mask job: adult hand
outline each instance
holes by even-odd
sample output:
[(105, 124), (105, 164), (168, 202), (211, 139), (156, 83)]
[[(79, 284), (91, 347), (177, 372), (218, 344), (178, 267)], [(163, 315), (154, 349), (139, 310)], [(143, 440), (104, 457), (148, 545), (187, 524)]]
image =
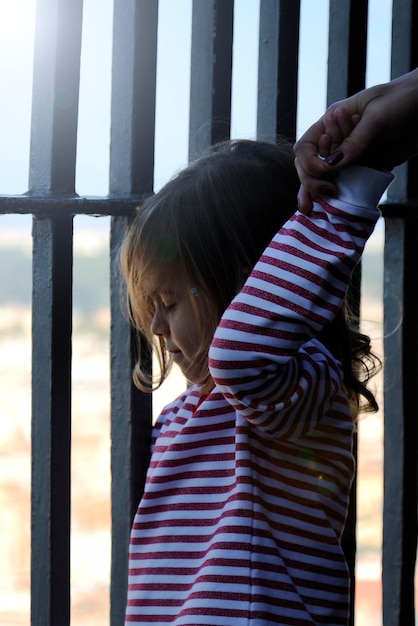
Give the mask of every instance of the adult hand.
[[(304, 133), (294, 146), (295, 163), (302, 186), (299, 195), (300, 208), (305, 211), (312, 205), (308, 196), (312, 193), (323, 195), (335, 195), (336, 186), (333, 180), (333, 172), (354, 162), (389, 170), (403, 162), (418, 152), (418, 68), (390, 82), (365, 89), (352, 96), (331, 105), (325, 114)], [(329, 140), (329, 148), (324, 138), (327, 116), (333, 116), (338, 125), (343, 129), (352, 126), (352, 130), (346, 135), (339, 146)], [(320, 149), (324, 150), (324, 144), (327, 152), (324, 159), (319, 158)]]

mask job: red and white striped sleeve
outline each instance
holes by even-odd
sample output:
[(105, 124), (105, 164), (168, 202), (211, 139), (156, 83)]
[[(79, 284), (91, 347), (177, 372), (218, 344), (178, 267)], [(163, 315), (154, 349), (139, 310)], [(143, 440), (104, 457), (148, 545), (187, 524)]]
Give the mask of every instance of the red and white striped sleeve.
[(341, 386), (341, 373), (335, 359), (314, 339), (321, 330), (337, 313), (345, 296), (351, 275), (380, 214), (376, 206), (384, 190), (394, 177), (390, 174), (356, 166), (343, 171), (339, 179), (339, 198), (331, 201), (317, 200), (310, 216), (298, 212), (285, 224), (266, 249), (243, 288), (225, 312), (217, 329), (209, 353), (209, 363), (212, 377), (232, 406), (248, 419), (270, 433), (282, 436), (300, 436), (300, 428), (311, 428), (324, 412), (324, 405)]

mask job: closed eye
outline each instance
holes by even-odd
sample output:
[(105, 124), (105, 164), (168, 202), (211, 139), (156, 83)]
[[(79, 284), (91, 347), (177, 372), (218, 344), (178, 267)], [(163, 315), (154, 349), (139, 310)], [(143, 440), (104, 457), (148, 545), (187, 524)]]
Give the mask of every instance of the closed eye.
[(175, 308), (177, 304), (178, 303), (172, 303), (168, 304), (162, 303), (162, 305), (165, 311), (166, 312), (168, 313), (173, 311)]
[(157, 307), (159, 306), (167, 313), (174, 310), (177, 305), (177, 300), (171, 297), (163, 296), (159, 296), (155, 303)]

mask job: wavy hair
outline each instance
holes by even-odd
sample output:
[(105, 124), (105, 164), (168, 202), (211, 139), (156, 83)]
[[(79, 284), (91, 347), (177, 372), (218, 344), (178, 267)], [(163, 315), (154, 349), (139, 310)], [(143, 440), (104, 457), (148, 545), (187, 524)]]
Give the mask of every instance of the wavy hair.
[[(129, 317), (140, 338), (144, 336), (155, 350), (159, 365), (158, 377), (150, 377), (148, 364), (139, 357), (134, 370), (134, 382), (142, 390), (151, 391), (161, 385), (169, 373), (171, 362), (162, 338), (153, 336), (150, 329), (155, 306), (143, 293), (141, 286), (144, 277), (156, 263), (163, 270), (167, 263), (183, 279), (193, 301), (191, 288), (197, 286), (212, 304), (205, 312), (193, 304), (202, 329), (201, 352), (207, 352), (215, 329), (224, 311), (241, 288), (256, 262), (274, 235), (296, 210), (299, 181), (294, 166), (292, 145), (280, 138), (276, 143), (247, 140), (232, 140), (216, 145), (205, 155), (178, 173), (158, 193), (146, 200), (125, 236), (120, 252), (120, 268), (126, 284)], [(333, 321), (323, 330), (318, 338), (343, 365), (345, 386), (355, 415), (360, 410), (377, 411), (376, 400), (366, 384), (380, 366), (380, 361), (372, 354), (369, 337), (358, 332), (344, 306)], [(206, 389), (212, 385), (206, 359), (200, 382)]]

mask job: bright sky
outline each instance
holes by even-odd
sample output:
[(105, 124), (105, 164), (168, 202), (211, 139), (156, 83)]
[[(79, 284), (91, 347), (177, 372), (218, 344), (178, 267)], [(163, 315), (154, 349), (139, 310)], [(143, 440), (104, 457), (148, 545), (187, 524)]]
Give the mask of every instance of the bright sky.
[[(36, 0), (0, 0), (0, 83), (3, 89), (0, 104), (0, 194), (23, 193), (27, 190), (34, 24)], [(84, 195), (103, 195), (107, 194), (110, 109), (110, 84), (112, 0), (84, 0), (84, 23), (81, 77), (77, 179), (77, 191)], [(161, 43), (158, 59), (157, 125), (156, 132), (156, 188), (187, 162), (189, 49), (192, 0), (160, 0), (159, 35)], [(326, 55), (328, 19), (328, 0), (302, 0), (300, 83), (300, 108), (298, 122), (298, 135), (324, 112), (325, 105)], [(232, 136), (255, 137), (255, 118), (257, 55), (257, 31), (259, 0), (236, 0), (232, 120)], [(369, 0), (369, 41), (367, 83), (373, 84), (389, 80), (390, 55), (391, 0)]]

